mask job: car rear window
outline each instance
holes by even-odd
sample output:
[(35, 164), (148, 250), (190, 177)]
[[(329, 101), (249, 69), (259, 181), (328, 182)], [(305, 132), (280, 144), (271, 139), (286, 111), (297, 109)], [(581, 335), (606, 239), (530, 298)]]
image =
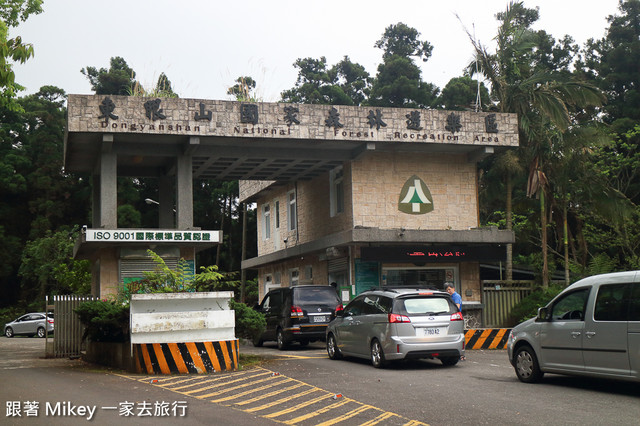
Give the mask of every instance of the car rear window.
[(312, 304), (322, 304), (333, 305), (340, 301), (333, 287), (327, 286), (327, 288), (296, 288), (293, 293), (293, 303), (297, 305)]
[(457, 309), (454, 310), (454, 306), (448, 298), (442, 297), (411, 297), (399, 299), (399, 308), (404, 313), (411, 315), (422, 315), (445, 314), (449, 314), (454, 313)]

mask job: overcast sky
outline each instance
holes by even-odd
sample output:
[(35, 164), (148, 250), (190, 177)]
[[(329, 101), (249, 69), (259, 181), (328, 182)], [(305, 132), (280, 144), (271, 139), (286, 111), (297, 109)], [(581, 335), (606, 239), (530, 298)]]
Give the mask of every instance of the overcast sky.
[[(472, 50), (465, 27), (492, 50), (497, 28), (496, 13), (505, 10), (508, 2), (504, 0), (416, 0), (342, 0), (296, 1), (274, 0), (215, 1), (209, 0), (44, 0), (44, 13), (30, 18), (18, 28), (11, 29), (10, 36), (21, 35), (24, 41), (34, 45), (36, 55), (25, 64), (15, 66), (17, 82), (28, 88), (25, 93), (35, 93), (42, 85), (56, 85), (70, 94), (92, 94), (90, 84), (80, 70), (87, 66), (108, 68), (110, 57), (123, 56), (145, 88), (152, 88), (161, 72), (166, 73), (179, 97), (203, 99), (230, 99), (225, 90), (241, 75), (252, 76), (258, 83), (257, 94), (264, 101), (279, 101), (281, 92), (294, 86), (297, 74), (293, 64), (297, 58), (325, 56), (331, 66), (347, 55), (374, 76), (383, 51), (373, 47), (387, 26), (401, 22), (417, 29), (434, 47), (431, 59), (422, 65), (423, 79), (442, 88), (452, 78), (460, 76), (464, 67), (472, 59)], [(534, 28), (545, 30), (558, 39), (569, 33), (581, 46), (589, 38), (604, 37), (608, 15), (618, 14), (618, 0), (527, 0), (524, 5), (531, 8), (539, 6), (541, 18)]]

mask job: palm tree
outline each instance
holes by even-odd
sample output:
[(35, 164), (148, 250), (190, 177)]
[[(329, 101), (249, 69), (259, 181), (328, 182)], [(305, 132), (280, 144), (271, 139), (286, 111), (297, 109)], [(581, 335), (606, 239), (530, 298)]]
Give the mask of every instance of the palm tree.
[[(553, 135), (564, 132), (572, 124), (571, 109), (602, 105), (605, 99), (604, 95), (594, 86), (575, 80), (570, 74), (538, 66), (534, 59), (537, 35), (529, 26), (538, 19), (537, 10), (526, 9), (522, 2), (511, 2), (504, 13), (498, 14), (501, 24), (496, 37), (497, 49), (495, 53), (491, 53), (467, 31), (475, 51), (475, 61), (468, 71), (473, 75), (477, 69), (490, 84), (492, 99), (499, 112), (517, 113), (521, 148), (517, 153), (521, 161), (526, 161), (529, 171), (527, 195), (540, 197), (541, 206), (541, 225), (543, 265), (542, 278), (543, 287), (547, 287), (549, 282), (547, 255), (546, 218), (547, 207), (544, 201), (549, 189), (546, 184), (548, 180), (545, 170), (545, 153), (549, 152), (548, 146)], [(505, 173), (507, 191), (511, 191), (512, 173)], [(511, 206), (507, 206), (507, 224), (511, 223)], [(511, 203), (511, 194), (508, 192), (506, 200)], [(508, 246), (507, 253), (511, 252), (512, 248)], [(512, 265), (507, 265), (508, 272)], [(507, 273), (507, 280), (511, 278)]]

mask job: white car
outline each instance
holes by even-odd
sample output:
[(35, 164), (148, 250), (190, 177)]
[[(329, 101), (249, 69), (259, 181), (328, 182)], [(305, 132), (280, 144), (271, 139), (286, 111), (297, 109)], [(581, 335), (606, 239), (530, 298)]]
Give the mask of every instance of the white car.
[(41, 338), (45, 337), (47, 333), (52, 333), (54, 330), (54, 318), (52, 313), (47, 314), (43, 313), (30, 313), (24, 315), (9, 323), (5, 324), (4, 329), (4, 335), (9, 338), (13, 337), (15, 335), (24, 335), (37, 336)]

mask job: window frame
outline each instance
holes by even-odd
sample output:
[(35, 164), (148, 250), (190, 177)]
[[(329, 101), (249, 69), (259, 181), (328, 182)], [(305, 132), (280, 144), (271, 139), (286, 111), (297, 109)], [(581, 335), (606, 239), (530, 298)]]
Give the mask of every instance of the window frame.
[(330, 171), (330, 216), (333, 217), (345, 212), (345, 206), (344, 181), (344, 166), (338, 166)]
[(262, 206), (263, 226), (263, 233), (262, 231), (263, 240), (269, 240), (271, 237), (271, 216), (270, 205), (271, 204), (267, 203)]
[(297, 228), (297, 195), (295, 190), (290, 190), (292, 191), (287, 192), (287, 223), (288, 221), (287, 227), (288, 231), (295, 231)]

